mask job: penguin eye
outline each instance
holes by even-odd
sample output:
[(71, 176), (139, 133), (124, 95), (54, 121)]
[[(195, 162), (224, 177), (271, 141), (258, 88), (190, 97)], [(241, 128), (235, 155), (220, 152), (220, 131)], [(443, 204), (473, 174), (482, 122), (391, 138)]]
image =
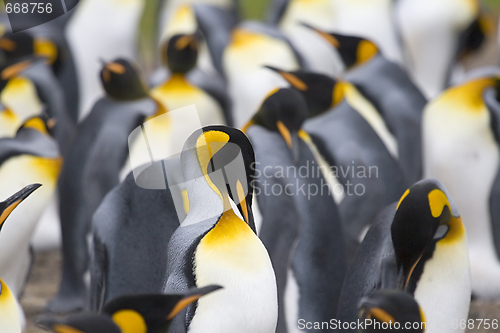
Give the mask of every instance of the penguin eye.
[(434, 237), (435, 240), (439, 240), (444, 238), (447, 234), (449, 230), (449, 226), (447, 225), (439, 225), (435, 234)]

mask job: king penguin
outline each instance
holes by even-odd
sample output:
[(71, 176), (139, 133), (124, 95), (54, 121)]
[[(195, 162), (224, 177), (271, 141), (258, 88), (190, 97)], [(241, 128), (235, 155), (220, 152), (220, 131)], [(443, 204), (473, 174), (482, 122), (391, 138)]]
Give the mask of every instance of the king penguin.
[(62, 278), (58, 295), (47, 305), (47, 310), (55, 312), (65, 312), (84, 307), (87, 292), (83, 280), (83, 275), (88, 265), (88, 258), (86, 236), (90, 228), (92, 215), (108, 191), (119, 183), (119, 174), (125, 163), (127, 156), (127, 138), (131, 131), (142, 123), (146, 117), (158, 112), (158, 104), (148, 96), (148, 91), (140, 72), (133, 63), (123, 59), (118, 59), (104, 64), (101, 73), (101, 78), (106, 94), (94, 106), (88, 117), (80, 124), (69, 154), (66, 159), (59, 184), (61, 202), (60, 209), (63, 253)]
[[(247, 137), (240, 131), (229, 127), (210, 126), (195, 132), (185, 143), (181, 157), (181, 162), (189, 200), (189, 211), (187, 217), (173, 235), (168, 246), (168, 255), (167, 271), (164, 288), (165, 293), (178, 293), (200, 285), (215, 284), (223, 285), (224, 289), (199, 300), (196, 305), (189, 307), (174, 319), (170, 332), (215, 332), (222, 333), (237, 332), (246, 333), (255, 332), (270, 333), (275, 332), (278, 313), (276, 279), (270, 259), (266, 249), (255, 233), (255, 227), (251, 218), (252, 170), (251, 166), (254, 161), (253, 149)], [(231, 208), (230, 200), (237, 204), (240, 217)], [(222, 318), (219, 313), (225, 314)]]
[(500, 157), (499, 144), (500, 140), (499, 129), (500, 122), (499, 79), (492, 77), (477, 78), (446, 90), (434, 100), (430, 102), (424, 110), (423, 127), (424, 176), (438, 178), (446, 185), (458, 205), (468, 232), (469, 255), (471, 259), (472, 291), (474, 296), (481, 299), (500, 298), (500, 284), (498, 279), (500, 275), (500, 211), (498, 207), (500, 192), (500, 180), (499, 173)]
[(402, 195), (400, 201), (387, 206), (376, 218), (364, 239), (344, 283), (339, 304), (339, 320), (346, 322), (356, 321), (358, 312), (357, 306), (359, 301), (375, 289), (396, 289), (408, 292), (413, 295), (425, 314), (427, 325), (426, 332), (457, 332), (453, 327), (453, 321), (467, 320), (470, 301), (471, 289), (470, 270), (466, 232), (460, 216), (455, 205), (445, 187), (438, 180), (426, 179), (415, 184)]
[(14, 138), (0, 138), (0, 182), (2, 186), (0, 193), (0, 197), (6, 197), (17, 189), (32, 183), (39, 183), (44, 186), (22, 204), (25, 209), (14, 211), (11, 216), (12, 223), (5, 226), (0, 235), (0, 276), (9, 286), (16, 297), (21, 294), (27, 279), (31, 263), (30, 240), (40, 216), (53, 198), (55, 192), (62, 161), (57, 144), (49, 132), (42, 118), (32, 118), (27, 121), (18, 131)]
[(323, 164), (315, 146), (308, 134), (301, 127), (307, 116), (307, 105), (302, 95), (295, 90), (284, 88), (271, 92), (245, 130), (253, 145), (256, 153), (256, 195), (262, 217), (262, 225), (259, 236), (268, 249), (277, 277), (278, 288), (279, 318), (277, 332), (298, 332), (299, 318), (309, 322), (319, 322), (328, 321), (336, 316), (336, 307), (346, 269), (344, 237), (338, 210), (333, 197), (343, 187), (328, 178), (331, 174), (330, 167)]
[(436, 0), (402, 0), (397, 3), (396, 19), (400, 28), (400, 34), (407, 55), (406, 66), (414, 81), (429, 99), (435, 97), (449, 85), (453, 68), (458, 60), (466, 53), (479, 48), (487, 31), (485, 22), (480, 12), (480, 1), (474, 0)]
[[(359, 319), (366, 325), (359, 329), (358, 333), (395, 332), (402, 330), (413, 333), (423, 333), (427, 324), (425, 321), (425, 315), (415, 299), (409, 293), (396, 290), (375, 290), (366, 297), (361, 300), (359, 306)], [(384, 329), (384, 322), (386, 329)]]
[[(366, 227), (385, 206), (398, 199), (409, 185), (401, 166), (388, 149), (391, 145), (385, 145), (378, 133), (386, 133), (373, 107), (351, 83), (335, 80), (325, 75), (303, 71), (287, 72), (267, 66), (286, 79), (291, 87), (303, 95), (307, 103), (309, 119), (305, 121), (304, 127), (326, 165), (323, 169), (331, 170), (342, 185), (340, 193), (336, 198), (345, 232), (348, 263), (352, 260)], [(385, 135), (387, 144), (391, 142), (390, 137)]]
[(91, 282), (90, 287), (90, 310), (97, 312), (101, 310), (102, 305), (119, 296), (130, 294), (149, 293), (157, 293), (161, 292), (167, 258), (167, 246), (171, 236), (179, 225), (179, 221), (171, 194), (169, 189), (144, 189), (137, 185), (131, 172), (125, 180), (112, 190), (105, 198), (94, 215), (92, 222), (93, 243), (91, 252), (90, 265)]
[[(16, 295), (2, 279), (0, 279), (0, 306), (1, 310), (0, 321), (0, 327), (3, 333), (21, 333), (21, 317), (19, 312), (20, 308), (18, 304)], [(18, 205), (37, 189), (42, 185), (38, 184), (30, 184), (1, 202), (0, 203), (1, 214), (0, 217), (0, 229), (2, 229), (5, 221)]]
[(49, 329), (56, 333), (73, 333), (77, 332), (88, 333), (163, 333), (168, 331), (172, 319), (182, 310), (187, 306), (201, 297), (222, 288), (216, 285), (212, 285), (201, 288), (194, 288), (179, 294), (149, 294), (127, 295), (116, 298), (107, 303), (100, 314), (87, 312), (80, 313), (71, 315), (62, 320), (47, 317), (43, 317), (37, 320), (37, 325), (44, 328)]
[(387, 59), (374, 42), (363, 38), (324, 32), (315, 28), (308, 26), (319, 34), (333, 47), (337, 49), (343, 61), (347, 71), (343, 77), (347, 81), (354, 85), (364, 97), (372, 104), (382, 117), (389, 131), (398, 142), (398, 159), (404, 170), (409, 182), (413, 183), (421, 179), (421, 117), (423, 109), (427, 101), (425, 97), (412, 81), (406, 71), (398, 64)]
[(280, 30), (275, 27), (251, 22), (244, 22), (233, 29), (230, 41), (223, 53), (223, 66), (228, 86), (228, 90), (233, 102), (233, 114), (234, 126), (241, 128), (248, 122), (270, 91), (276, 87), (287, 87), (286, 81), (273, 75), (261, 66), (268, 65), (279, 67), (289, 71), (297, 70), (302, 67), (303, 60)]

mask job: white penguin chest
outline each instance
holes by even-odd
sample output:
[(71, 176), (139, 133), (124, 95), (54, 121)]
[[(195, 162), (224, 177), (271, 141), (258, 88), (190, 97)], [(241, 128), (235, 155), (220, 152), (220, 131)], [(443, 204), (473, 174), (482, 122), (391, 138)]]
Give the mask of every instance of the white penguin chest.
[(247, 225), (233, 214), (227, 212), (223, 215), (232, 216), (224, 221), (219, 221), (216, 227), (209, 232), (200, 242), (195, 253), (195, 265), (194, 269), (197, 286), (201, 287), (211, 284), (217, 284), (223, 286), (222, 290), (200, 299), (195, 314), (188, 331), (192, 333), (231, 333), (235, 332), (248, 333), (274, 333), (277, 321), (277, 290), (274, 272), (267, 251), (259, 239)]

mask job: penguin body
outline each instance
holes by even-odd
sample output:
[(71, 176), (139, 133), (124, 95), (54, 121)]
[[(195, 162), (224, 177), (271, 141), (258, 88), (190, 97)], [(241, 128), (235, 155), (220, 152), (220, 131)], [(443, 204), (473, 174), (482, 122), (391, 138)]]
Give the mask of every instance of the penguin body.
[(12, 223), (5, 225), (0, 236), (0, 248), (3, 252), (0, 256), (0, 276), (10, 287), (16, 297), (21, 294), (26, 281), (31, 263), (30, 240), (37, 222), (54, 195), (59, 173), (61, 166), (61, 157), (55, 140), (49, 135), (45, 129), (38, 130), (44, 126), (42, 119), (34, 118), (29, 120), (18, 132), (15, 138), (0, 138), (0, 179), (3, 185), (0, 192), (0, 196), (5, 197), (20, 188), (35, 182), (41, 183), (45, 186), (22, 205), (25, 209), (16, 211), (11, 214)]
[(93, 250), (91, 254), (91, 290), (90, 294), (91, 310), (99, 312), (102, 305), (119, 296), (130, 294), (151, 293), (157, 293), (161, 291), (164, 275), (168, 241), (179, 224), (173, 201), (169, 190), (159, 190), (143, 189), (136, 185), (133, 175), (129, 174), (126, 179), (106, 196), (94, 215), (92, 224), (93, 236)]
[(277, 87), (287, 87), (286, 82), (282, 79), (271, 74), (262, 66), (267, 65), (279, 67), (289, 71), (299, 69), (302, 61), (288, 41), (278, 29), (264, 25), (260, 25), (254, 22), (246, 22), (233, 29), (230, 42), (224, 51), (223, 60), (224, 70), (227, 79), (229, 93), (233, 101), (233, 114), (234, 126), (241, 127), (248, 122), (265, 98), (269, 91)]
[(92, 215), (108, 191), (119, 183), (119, 174), (125, 163), (127, 156), (127, 139), (131, 131), (142, 123), (145, 117), (154, 114), (157, 110), (157, 104), (148, 97), (143, 81), (134, 66), (125, 60), (119, 59), (105, 65), (101, 74), (107, 95), (98, 101), (87, 118), (79, 125), (78, 132), (67, 157), (62, 172), (59, 187), (61, 202), (60, 209), (63, 251), (63, 276), (58, 295), (47, 305), (47, 310), (54, 312), (64, 312), (83, 307), (85, 302), (86, 292), (82, 276), (87, 268), (88, 257), (86, 239), (91, 222)]
[[(296, 133), (307, 115), (307, 107), (304, 100), (300, 94), (290, 89), (282, 89), (272, 93), (266, 100), (246, 131), (256, 151), (256, 186), (257, 198), (262, 218), (260, 236), (269, 251), (277, 277), (280, 311), (278, 332), (296, 332), (299, 318), (309, 322), (321, 322), (335, 318), (337, 302), (345, 272), (345, 265), (343, 235), (339, 214), (333, 198), (333, 192), (323, 175), (313, 150), (308, 145), (308, 135), (304, 132)], [(272, 122), (279, 124), (277, 129), (272, 129)], [(288, 136), (282, 126), (288, 129), (291, 140)], [(303, 170), (307, 170), (307, 176), (303, 175)], [(298, 141), (293, 139), (298, 134)]]
[[(254, 160), (252, 148), (247, 138), (238, 130), (220, 126), (210, 126), (194, 133), (186, 142), (181, 157), (181, 162), (189, 200), (189, 214), (172, 236), (168, 248), (168, 261), (164, 292), (180, 292), (194, 286), (218, 283), (225, 286), (223, 290), (199, 300), (195, 308), (190, 306), (173, 320), (171, 332), (274, 332), (276, 327), (277, 309), (276, 279), (269, 256), (264, 246), (255, 234), (251, 212), (251, 193), (253, 189), (248, 177), (251, 164)], [(246, 173), (240, 175), (241, 171), (228, 172), (227, 158), (231, 156), (234, 143), (241, 150)], [(231, 199), (242, 207), (243, 220), (234, 213), (229, 202)], [(218, 155), (222, 164), (213, 169), (208, 163), (217, 163)], [(225, 184), (235, 190), (229, 199)], [(248, 190), (248, 194), (244, 195), (240, 186), (245, 186)], [(222, 311), (227, 315), (222, 318), (218, 314)], [(209, 152), (206, 145), (212, 148)]]
[(424, 111), (423, 120), (424, 176), (439, 178), (449, 189), (459, 207), (468, 232), (469, 252), (471, 260), (472, 292), (475, 297), (486, 299), (499, 297), (500, 291), (496, 278), (500, 271), (498, 252), (499, 229), (497, 204), (499, 189), (498, 175), (500, 156), (498, 148), (498, 122), (500, 111), (495, 85), (496, 79), (487, 77), (477, 78), (446, 90), (434, 100), (429, 103)]
[(144, 1), (136, 0), (131, 1), (109, 0), (104, 1), (98, 0), (91, 0), (79, 5), (67, 24), (66, 36), (70, 46), (71, 51), (75, 58), (76, 70), (78, 80), (80, 100), (79, 109), (79, 119), (84, 118), (98, 99), (101, 93), (99, 82), (100, 59), (108, 60), (117, 57), (132, 59), (136, 56), (135, 47), (135, 40), (141, 13), (144, 5)]
[[(408, 189), (397, 204), (392, 204), (382, 211), (372, 225), (359, 249), (356, 259), (345, 280), (339, 305), (339, 318), (342, 322), (355, 320), (358, 312), (357, 305), (361, 297), (365, 296), (374, 289), (396, 289), (406, 291), (413, 295), (421, 307), (429, 324), (425, 332), (457, 332), (453, 327), (453, 320), (467, 320), (470, 298), (470, 270), (465, 230), (455, 205), (444, 186), (436, 180), (427, 179), (417, 183)], [(446, 323), (441, 326), (435, 323)]]
[[(5, 282), (0, 278), (0, 306), (2, 309), (0, 317), (0, 326), (3, 332), (10, 333), (20, 333), (22, 324), (21, 318), (22, 317), (19, 312), (21, 308), (17, 300), (17, 296), (13, 293)], [(13, 195), (12, 195), (2, 202), (0, 202), (1, 215), (0, 222), (0, 229), (2, 229), (5, 221), (17, 206), (32, 193), (42, 185), (39, 184), (31, 184), (19, 190)]]

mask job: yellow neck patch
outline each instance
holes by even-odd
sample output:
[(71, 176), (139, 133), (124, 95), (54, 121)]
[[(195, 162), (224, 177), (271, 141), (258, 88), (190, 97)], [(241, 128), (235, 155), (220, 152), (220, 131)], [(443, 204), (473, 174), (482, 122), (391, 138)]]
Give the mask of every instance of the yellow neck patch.
[(147, 326), (145, 321), (143, 317), (137, 312), (133, 310), (128, 309), (126, 310), (122, 310), (118, 311), (111, 316), (113, 320), (120, 328), (122, 333), (147, 333)]
[(24, 127), (28, 128), (32, 128), (38, 131), (43, 134), (48, 135), (50, 135), (49, 134), (43, 121), (39, 118), (31, 118), (24, 123)]
[(241, 28), (237, 28), (232, 31), (231, 37), (231, 41), (228, 47), (235, 48), (240, 48), (245, 47), (251, 44), (263, 41), (266, 37), (260, 34), (256, 33)]
[(51, 328), (57, 333), (84, 333), (82, 331), (72, 327), (66, 325), (60, 324), (56, 324)]
[(448, 224), (449, 228), (448, 232), (444, 238), (438, 241), (438, 244), (449, 244), (462, 239), (465, 237), (465, 228), (462, 222), (462, 221), (461, 217), (456, 217), (452, 216)]
[(337, 105), (344, 99), (346, 83), (344, 82), (338, 81), (335, 85), (333, 89), (332, 98), (332, 102), (331, 107), (333, 107)]
[(372, 58), (378, 53), (378, 49), (376, 45), (373, 43), (367, 40), (363, 40), (358, 44), (357, 53), (356, 64), (361, 64), (365, 62), (366, 62)]
[(482, 112), (484, 109), (483, 94), (484, 90), (495, 85), (495, 80), (491, 78), (482, 78), (480, 79), (473, 80), (466, 83), (449, 89), (444, 92), (440, 99), (448, 101), (455, 105), (461, 109), (466, 109), (475, 112)]
[(39, 38), (40, 39), (35, 39), (34, 44), (34, 52), (36, 55), (43, 56), (47, 58), (50, 64), (54, 63), (56, 61), (58, 54), (56, 45), (51, 41), (47, 39)]

